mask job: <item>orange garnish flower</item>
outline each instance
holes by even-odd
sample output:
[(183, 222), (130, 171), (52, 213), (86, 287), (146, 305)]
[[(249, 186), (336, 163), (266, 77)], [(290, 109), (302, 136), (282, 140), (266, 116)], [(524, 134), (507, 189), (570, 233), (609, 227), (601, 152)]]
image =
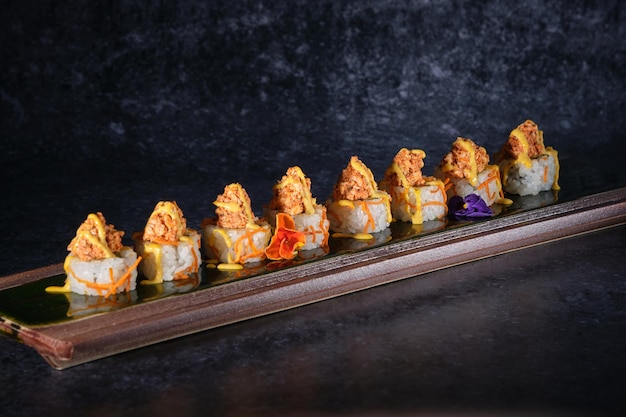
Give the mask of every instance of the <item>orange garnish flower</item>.
[(306, 241), (304, 232), (296, 230), (294, 220), (289, 214), (283, 213), (278, 213), (276, 217), (276, 230), (270, 241), (269, 245), (265, 250), (266, 257), (271, 260), (289, 259), (293, 259), (297, 253), (298, 249), (304, 245)]

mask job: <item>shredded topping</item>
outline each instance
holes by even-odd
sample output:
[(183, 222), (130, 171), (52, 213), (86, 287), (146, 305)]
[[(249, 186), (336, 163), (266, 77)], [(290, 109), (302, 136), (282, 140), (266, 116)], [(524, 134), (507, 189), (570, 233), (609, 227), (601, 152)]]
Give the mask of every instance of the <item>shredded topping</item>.
[(269, 204), (270, 209), (289, 214), (294, 215), (305, 213), (310, 214), (314, 213), (316, 201), (311, 195), (311, 180), (307, 178), (299, 167), (295, 166), (289, 168), (286, 173), (278, 183), (273, 188), (273, 197)]
[(348, 165), (341, 173), (333, 189), (333, 200), (349, 200), (351, 201), (364, 200), (374, 196), (377, 193), (378, 189), (372, 173), (362, 161), (356, 156), (352, 156)]
[(187, 229), (186, 220), (181, 210), (174, 201), (162, 201), (157, 204), (148, 220), (144, 230), (143, 241), (166, 244), (174, 244), (178, 242)]
[(453, 144), (450, 152), (445, 155), (440, 165), (440, 170), (449, 177), (460, 179), (464, 178), (469, 180), (474, 186), (477, 181), (477, 175), (486, 168), (489, 162), (489, 156), (484, 147), (477, 146), (471, 139), (458, 137)]
[(424, 165), (425, 152), (418, 149), (409, 150), (406, 148), (402, 148), (393, 159), (391, 166), (386, 170), (383, 182), (390, 186), (415, 187), (424, 185), (427, 180), (423, 177), (421, 169)]
[(218, 217), (217, 226), (223, 228), (243, 228), (254, 225), (255, 217), (252, 212), (250, 199), (244, 188), (239, 183), (234, 183), (226, 186), (223, 193), (219, 195), (213, 204), (217, 207), (215, 211)]
[(107, 224), (105, 219), (100, 211), (95, 214), (89, 214), (87, 218), (79, 227), (75, 236), (71, 241), (67, 248), (71, 255), (77, 256), (81, 261), (87, 261), (103, 259), (113, 257), (121, 250), (123, 246), (121, 240), (125, 232), (116, 230), (112, 224)]
[(546, 152), (543, 140), (543, 131), (539, 130), (537, 124), (530, 120), (526, 120), (511, 132), (507, 141), (506, 141), (496, 157), (498, 159), (513, 158), (511, 159), (530, 158), (535, 158)]

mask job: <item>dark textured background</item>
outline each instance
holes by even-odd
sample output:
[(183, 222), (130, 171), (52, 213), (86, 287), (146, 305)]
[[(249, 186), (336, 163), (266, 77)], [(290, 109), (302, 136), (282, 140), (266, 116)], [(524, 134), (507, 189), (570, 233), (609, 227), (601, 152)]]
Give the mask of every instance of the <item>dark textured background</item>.
[(240, 175), (219, 174), (224, 170), (240, 167), (244, 177), (256, 171), (269, 183), (284, 170), (277, 159), (304, 164), (317, 177), (326, 178), (316, 164), (328, 158), (341, 164), (348, 156), (335, 151), (346, 147), (368, 159), (374, 168), (381, 168), (398, 146), (422, 146), (432, 158), (438, 158), (457, 135), (466, 135), (494, 150), (513, 126), (530, 117), (546, 131), (546, 141), (562, 148), (573, 142), (603, 143), (620, 138), (623, 131), (626, 19), (618, 1), (517, 2), (393, 1), (359, 2), (342, 0), (309, 2), (305, 1), (164, 2), (112, 1), (97, 5), (78, 2), (6, 1), (2, 16), (2, 116), (3, 150), (9, 157), (53, 160), (81, 173), (91, 166), (102, 170), (101, 176), (128, 174), (133, 179), (146, 168), (159, 170), (162, 176), (200, 173), (217, 188), (221, 182)]
[[(212, 201), (228, 182), (241, 182), (251, 195), (256, 212), (270, 198), (270, 188), (291, 165), (300, 165), (312, 179), (314, 195), (325, 200), (338, 174), (353, 153), (359, 155), (378, 178), (398, 149), (404, 146), (425, 149), (428, 174), (458, 135), (471, 138), (494, 153), (514, 126), (531, 117), (545, 132), (545, 141), (567, 155), (590, 147), (613, 156), (626, 132), (624, 83), (626, 76), (626, 14), (619, 1), (483, 1), (216, 1), (146, 2), (129, 0), (101, 2), (5, 1), (0, 16), (0, 152), (4, 202), (23, 207), (3, 217), (3, 238), (34, 246), (45, 233), (51, 262), (64, 256), (63, 245), (89, 211), (102, 211), (110, 222), (127, 231), (140, 229), (158, 199), (176, 199), (194, 227), (213, 212)], [(68, 224), (50, 226), (46, 216), (66, 216)], [(49, 196), (66, 196), (61, 207)], [(13, 271), (13, 265), (2, 265), (0, 272)], [(14, 255), (23, 260), (21, 248)]]

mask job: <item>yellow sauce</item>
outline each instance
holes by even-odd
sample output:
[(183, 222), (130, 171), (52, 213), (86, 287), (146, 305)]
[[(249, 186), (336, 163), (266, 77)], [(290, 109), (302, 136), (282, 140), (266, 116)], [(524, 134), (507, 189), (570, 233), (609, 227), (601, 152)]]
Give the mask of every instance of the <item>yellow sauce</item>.
[(143, 242), (144, 248), (144, 257), (154, 257), (154, 264), (156, 268), (156, 273), (154, 277), (149, 280), (144, 280), (140, 283), (145, 285), (150, 284), (159, 284), (163, 282), (162, 254), (161, 245), (156, 243)]
[(236, 212), (240, 211), (240, 206), (238, 203), (234, 202), (226, 202), (214, 201), (213, 203), (215, 206), (223, 208), (230, 212)]
[[(247, 220), (247, 227), (255, 229), (259, 227), (255, 222), (255, 218), (250, 204), (243, 204), (243, 207), (239, 204), (235, 202), (221, 202), (216, 200), (213, 203), (216, 207), (220, 207), (225, 209), (230, 212), (235, 213), (239, 212), (243, 210), (245, 216)], [(229, 187), (235, 187), (235, 193), (239, 201), (245, 202), (246, 200), (245, 192), (242, 186), (237, 183), (233, 183)]]
[(236, 263), (220, 263), (217, 265), (217, 269), (221, 271), (235, 271), (243, 269), (243, 265)]
[(163, 214), (174, 220), (176, 231), (176, 239), (180, 239), (185, 232), (186, 228), (185, 222), (178, 207), (175, 202), (167, 201), (162, 201), (157, 204), (150, 217), (147, 223), (150, 223), (155, 216), (156, 218), (159, 214)]
[(339, 233), (335, 233), (331, 236), (334, 238), (350, 238), (358, 240), (370, 240), (374, 238), (372, 234), (368, 233), (357, 233), (353, 234)]
[[(45, 288), (45, 292), (53, 294), (58, 293), (67, 293), (71, 292), (70, 281), (69, 277), (67, 277), (63, 286), (50, 286)], [(64, 270), (67, 276), (70, 272), (70, 266), (71, 261), (74, 257), (72, 255), (68, 255), (65, 259), (64, 264)]]
[(467, 140), (463, 140), (459, 141), (457, 140), (458, 143), (464, 147), (466, 151), (470, 153), (470, 171), (468, 174), (468, 180), (472, 186), (476, 186), (478, 183), (478, 176), (476, 159), (475, 154), (475, 150), (471, 142)]
[(104, 225), (100, 219), (97, 215), (92, 213), (88, 215), (88, 219), (92, 220), (97, 230), (97, 236), (92, 235), (89, 230), (78, 230), (76, 235), (79, 239), (76, 240), (77, 244), (81, 238), (88, 241), (95, 247), (99, 248), (103, 253), (105, 258), (110, 258), (115, 257), (115, 255), (108, 246), (106, 239), (106, 234)]
[(421, 191), (422, 191), (419, 187), (414, 187), (415, 194), (416, 198), (415, 206), (414, 208), (415, 210), (411, 217), (412, 223), (415, 224), (419, 224), (423, 223), (422, 204)]
[(220, 237), (224, 240), (226, 247), (230, 248), (232, 245), (232, 241), (230, 237), (227, 232), (223, 229), (219, 228), (215, 228), (214, 230), (213, 228), (213, 234), (216, 238), (218, 236)]
[[(474, 145), (472, 141), (468, 139), (459, 137), (454, 141), (453, 146), (457, 145), (463, 148), (467, 152), (469, 153), (469, 159), (470, 167), (463, 173), (471, 185), (475, 187), (478, 185), (478, 175), (477, 164), (475, 154), (475, 150)], [(451, 164), (446, 163), (441, 166), (442, 173), (446, 173), (455, 169)]]
[(337, 206), (347, 207), (351, 209), (354, 209), (354, 202), (349, 200), (341, 199), (343, 200), (339, 200), (335, 201), (335, 204), (339, 205)]
[(517, 128), (510, 133), (510, 135), (516, 138), (520, 144), (522, 148), (523, 152), (517, 156), (517, 162), (524, 164), (529, 169), (532, 165), (531, 159), (528, 154), (529, 150), (529, 145), (527, 137), (524, 132)]

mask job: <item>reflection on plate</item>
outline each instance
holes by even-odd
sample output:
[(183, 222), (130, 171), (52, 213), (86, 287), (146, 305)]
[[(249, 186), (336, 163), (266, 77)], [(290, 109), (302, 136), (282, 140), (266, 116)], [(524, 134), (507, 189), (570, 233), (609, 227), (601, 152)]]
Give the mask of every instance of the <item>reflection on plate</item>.
[(67, 313), (67, 317), (72, 318), (78, 318), (90, 315), (109, 312), (132, 305), (138, 300), (137, 291), (135, 291), (114, 294), (109, 297), (82, 295), (74, 293), (66, 293), (60, 294), (67, 299), (68, 304)]
[(538, 208), (553, 204), (558, 201), (559, 190), (548, 190), (540, 193), (536, 195), (524, 196), (507, 196), (514, 202), (508, 210), (529, 210)]
[(371, 239), (357, 239), (341, 237), (342, 238), (333, 238), (332, 235), (329, 241), (331, 252), (336, 253), (359, 251), (383, 244), (391, 240), (391, 230), (388, 228), (383, 231), (371, 234)]
[(431, 233), (445, 228), (447, 224), (446, 218), (441, 220), (434, 220), (425, 222), (422, 224), (412, 224), (408, 222), (394, 222), (391, 226), (393, 232), (393, 236), (395, 239), (408, 238)]
[(149, 301), (177, 294), (185, 293), (197, 288), (200, 284), (204, 269), (200, 268), (198, 273), (194, 274), (190, 274), (188, 278), (182, 279), (176, 279), (171, 281), (167, 281), (157, 284), (149, 284), (147, 285), (139, 283), (137, 292), (141, 294), (141, 299), (144, 301)]

